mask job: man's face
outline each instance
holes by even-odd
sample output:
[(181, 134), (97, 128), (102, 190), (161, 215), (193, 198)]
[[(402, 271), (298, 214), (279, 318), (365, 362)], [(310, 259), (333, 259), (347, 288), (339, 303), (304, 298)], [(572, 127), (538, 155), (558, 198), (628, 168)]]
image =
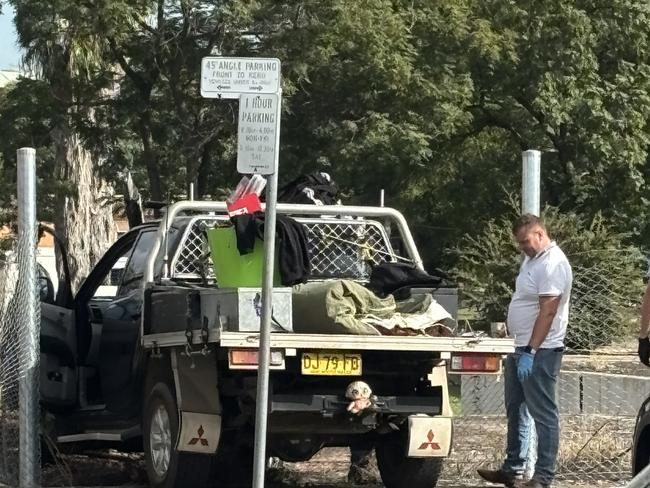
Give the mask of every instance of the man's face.
[(544, 249), (545, 241), (545, 232), (539, 225), (532, 225), (530, 226), (521, 228), (515, 235), (515, 238), (519, 247), (527, 256), (532, 257)]

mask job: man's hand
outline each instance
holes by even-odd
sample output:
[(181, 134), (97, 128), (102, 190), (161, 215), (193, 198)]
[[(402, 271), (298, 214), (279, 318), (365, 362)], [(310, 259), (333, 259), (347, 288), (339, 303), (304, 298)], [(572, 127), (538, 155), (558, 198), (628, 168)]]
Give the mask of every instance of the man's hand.
[(639, 338), (638, 353), (639, 358), (642, 363), (647, 366), (650, 366), (650, 339), (647, 337), (643, 338)]
[[(518, 379), (522, 382), (526, 380), (530, 376), (532, 372), (534, 359), (534, 355), (530, 353), (526, 352), (522, 352), (517, 362), (517, 373)], [(649, 344), (649, 352), (650, 350), (650, 342)]]

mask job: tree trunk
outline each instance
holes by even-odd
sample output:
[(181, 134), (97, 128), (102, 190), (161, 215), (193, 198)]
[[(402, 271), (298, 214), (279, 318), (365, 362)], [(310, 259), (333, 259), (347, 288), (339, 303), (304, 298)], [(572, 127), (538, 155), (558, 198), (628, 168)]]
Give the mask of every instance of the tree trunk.
[(142, 114), (139, 125), (139, 131), (143, 148), (143, 158), (149, 181), (150, 199), (154, 201), (163, 201), (164, 197), (164, 192), (160, 170), (159, 155), (154, 143), (151, 131), (151, 114), (149, 108), (145, 108)]
[(194, 197), (199, 200), (203, 199), (203, 196), (209, 193), (209, 179), (208, 177), (210, 156), (212, 149), (212, 140), (203, 147), (200, 163), (198, 170), (198, 184), (196, 190), (197, 195)]
[[(55, 220), (56, 230), (68, 255), (72, 290), (75, 294), (82, 282), (116, 237), (116, 227), (112, 213), (112, 197), (115, 191), (108, 183), (97, 175), (96, 165), (91, 153), (85, 148), (78, 134), (73, 133), (65, 123), (61, 123), (54, 131), (53, 136), (56, 148), (56, 177), (68, 185), (69, 190), (61, 192), (58, 198)], [(56, 245), (57, 265), (59, 269), (61, 250)]]

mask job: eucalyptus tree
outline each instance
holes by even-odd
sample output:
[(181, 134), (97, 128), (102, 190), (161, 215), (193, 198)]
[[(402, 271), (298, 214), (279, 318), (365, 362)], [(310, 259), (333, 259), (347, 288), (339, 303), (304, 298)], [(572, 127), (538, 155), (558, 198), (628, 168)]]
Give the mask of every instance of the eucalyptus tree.
[(114, 192), (112, 185), (100, 172), (105, 156), (101, 151), (92, 150), (84, 133), (84, 128), (92, 125), (95, 118), (95, 105), (110, 103), (115, 94), (113, 65), (107, 55), (109, 48), (104, 33), (119, 36), (121, 31), (130, 26), (134, 18), (147, 12), (142, 6), (133, 1), (83, 2), (60, 0), (10, 0), (16, 12), (15, 20), (19, 41), (25, 52), (24, 64), (35, 78), (43, 81), (54, 105), (50, 135), (53, 149), (54, 167), (51, 176), (58, 186), (54, 211), (54, 224), (69, 256), (72, 285), (74, 290), (115, 237), (116, 232), (111, 203)]

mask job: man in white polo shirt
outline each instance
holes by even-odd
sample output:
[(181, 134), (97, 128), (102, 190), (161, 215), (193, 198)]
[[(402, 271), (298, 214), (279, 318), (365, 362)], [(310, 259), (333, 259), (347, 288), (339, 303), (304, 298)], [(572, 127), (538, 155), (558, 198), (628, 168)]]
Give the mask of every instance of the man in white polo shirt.
[[(508, 424), (506, 459), (499, 470), (478, 469), (479, 475), (488, 481), (512, 487), (547, 488), (553, 481), (559, 444), (559, 416), (556, 400), (556, 384), (562, 360), (569, 310), (569, 304), (572, 282), (572, 269), (565, 255), (554, 241), (550, 240), (542, 219), (527, 213), (513, 223), (513, 235), (525, 256), (516, 281), (515, 291), (508, 310), (507, 327), (515, 342), (515, 352), (507, 356), (504, 375), (505, 402)], [(524, 483), (522, 478), (528, 453), (530, 434), (530, 415), (534, 421), (538, 438), (537, 461), (532, 479)]]

